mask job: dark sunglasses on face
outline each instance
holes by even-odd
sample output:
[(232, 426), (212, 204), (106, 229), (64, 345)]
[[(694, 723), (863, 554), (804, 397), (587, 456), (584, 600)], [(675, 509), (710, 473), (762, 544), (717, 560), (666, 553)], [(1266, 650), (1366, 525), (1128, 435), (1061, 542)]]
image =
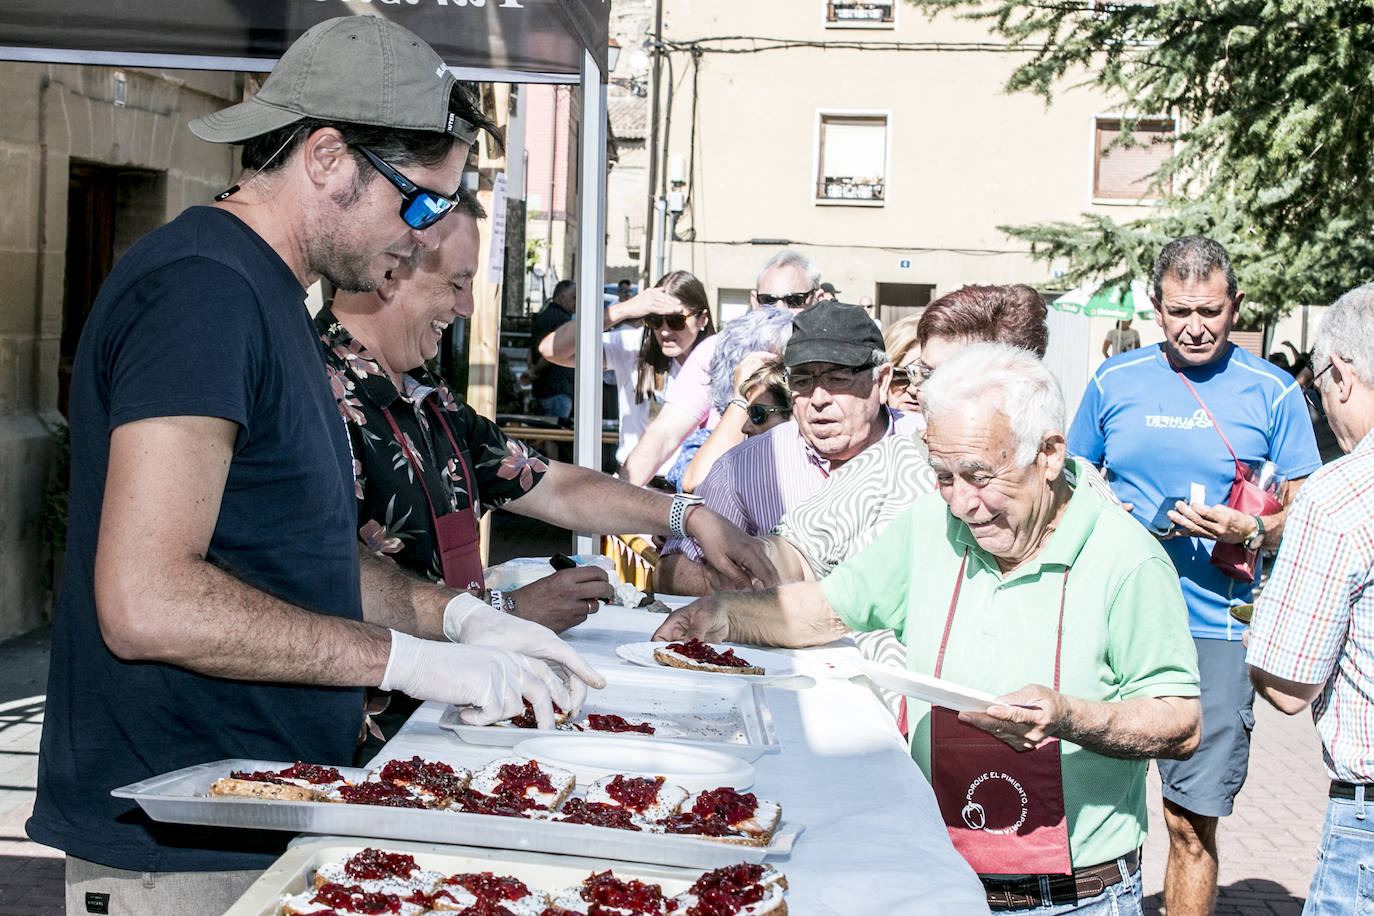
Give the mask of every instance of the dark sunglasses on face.
[(747, 409), (748, 420), (756, 426), (762, 426), (766, 421), (769, 414), (777, 413), (782, 414), (784, 418), (790, 417), (791, 407), (784, 405), (750, 404)]
[(434, 225), (451, 211), (455, 205), (455, 200), (438, 192), (418, 186), (363, 145), (353, 144), (354, 148), (363, 154), (378, 172), (401, 193), (400, 216), (407, 225), (418, 230)]
[(688, 316), (678, 313), (664, 315), (653, 314), (645, 316), (644, 321), (645, 326), (652, 330), (657, 330), (666, 325), (670, 330), (681, 331), (685, 329)]
[(756, 298), (759, 304), (766, 306), (770, 306), (780, 303), (791, 309), (800, 309), (805, 307), (817, 290), (813, 289), (808, 291), (787, 294), (780, 296), (756, 292)]

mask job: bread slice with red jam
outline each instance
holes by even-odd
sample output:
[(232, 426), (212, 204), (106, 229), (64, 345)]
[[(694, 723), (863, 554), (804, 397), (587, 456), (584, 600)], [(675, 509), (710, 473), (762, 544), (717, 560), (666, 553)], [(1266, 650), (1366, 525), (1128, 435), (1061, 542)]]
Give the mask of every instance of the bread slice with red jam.
[(445, 878), (428, 898), (429, 905), (434, 912), (472, 913), (481, 916), (541, 916), (548, 903), (548, 897), (542, 890), (532, 889), (522, 881), (514, 877), (497, 875), (491, 872), (455, 874)]
[(432, 891), (444, 877), (441, 873), (420, 867), (411, 855), (367, 847), (343, 861), (323, 864), (317, 869), (313, 882), (316, 889), (328, 884), (360, 887), (366, 892), (397, 895), (404, 899), (418, 891), (426, 894)]
[(677, 907), (674, 911), (675, 916), (715, 916), (726, 913), (736, 916), (785, 916), (788, 908), (784, 898), (787, 887), (786, 878), (769, 864), (742, 864), (723, 867), (704, 874), (686, 891), (674, 897)]
[(592, 916), (666, 916), (674, 912), (671, 898), (665, 897), (659, 885), (617, 878), (611, 870), (592, 874), (579, 885), (566, 889), (554, 896), (550, 911), (558, 916), (573, 914)]
[(242, 797), (273, 800), (306, 801), (319, 801), (327, 793), (348, 784), (336, 768), (298, 762), (289, 767), (273, 771), (232, 771), (229, 776), (215, 781), (208, 792), (211, 797)]
[(688, 794), (684, 788), (666, 783), (663, 777), (633, 776), (619, 774), (600, 778), (588, 787), (586, 793), (587, 802), (625, 807), (636, 816), (655, 822), (677, 812)]
[(429, 807), (442, 809), (448, 807), (468, 787), (471, 777), (470, 771), (460, 768), (455, 768), (446, 763), (426, 760), (418, 756), (390, 761), (369, 773), (367, 781), (387, 783), (406, 788)]
[(321, 916), (326, 913), (335, 916), (370, 916), (374, 914), (394, 914), (398, 916), (419, 916), (429, 910), (426, 904), (411, 902), (394, 893), (369, 892), (357, 885), (326, 884), (287, 898), (283, 903), (282, 913), (286, 916)]
[(557, 811), (573, 790), (575, 780), (572, 772), (558, 768), (541, 766), (537, 761), (520, 757), (507, 757), (492, 761), (474, 773), (469, 787), (473, 791), (489, 797), (531, 803), (549, 811)]
[(752, 793), (740, 793), (727, 786), (691, 795), (683, 804), (679, 813), (660, 819), (655, 827), (664, 833), (696, 836), (717, 841), (742, 845), (767, 846), (780, 820), (780, 807), (776, 802), (760, 800)]
[(661, 664), (682, 669), (723, 673), (753, 675), (765, 675), (765, 668), (751, 664), (746, 660), (736, 655), (732, 648), (714, 646), (694, 638), (685, 642), (671, 643), (654, 649), (654, 659)]

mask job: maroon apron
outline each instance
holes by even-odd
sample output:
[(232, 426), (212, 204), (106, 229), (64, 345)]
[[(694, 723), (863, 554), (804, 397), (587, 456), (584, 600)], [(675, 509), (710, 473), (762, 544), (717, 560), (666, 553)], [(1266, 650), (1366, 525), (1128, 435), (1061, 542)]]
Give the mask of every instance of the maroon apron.
[(469, 507), (438, 516), (436, 504), (427, 488), (421, 464), (410, 448), (388, 409), (383, 408), (383, 412), (396, 440), (410, 463), (425, 494), (428, 505), (445, 584), (457, 590), (480, 589), (484, 587), (484, 577), (479, 546), (479, 535), (476, 515), (472, 507), (477, 499), (471, 475), (442, 412), (429, 405), (432, 413), (450, 441), (462, 471), (465, 488), (469, 496)]
[[(1072, 873), (1062, 781), (1059, 738), (1049, 738), (1030, 751), (1017, 751), (988, 732), (959, 721), (956, 711), (931, 707), (931, 783), (947, 830), (956, 849), (978, 874), (1068, 874)], [(968, 557), (965, 549), (933, 674), (939, 678)], [(1059, 690), (1066, 569), (1060, 604), (1053, 689)]]

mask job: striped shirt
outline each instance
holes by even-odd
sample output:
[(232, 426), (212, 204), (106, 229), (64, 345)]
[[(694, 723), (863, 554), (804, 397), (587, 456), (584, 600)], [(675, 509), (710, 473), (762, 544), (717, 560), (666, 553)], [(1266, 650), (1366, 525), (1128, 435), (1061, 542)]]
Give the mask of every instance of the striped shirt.
[(1323, 743), (1325, 765), (1331, 778), (1352, 782), (1374, 782), (1374, 588), (1369, 587), (1374, 580), (1374, 435), (1371, 431), (1350, 454), (1321, 468), (1305, 482), (1288, 511), (1282, 544), (1269, 581), (1257, 604), (1246, 662), (1279, 678), (1306, 684), (1326, 684), (1313, 706), (1313, 718)]
[[(818, 455), (802, 435), (794, 419), (738, 444), (718, 459), (697, 491), (706, 505), (749, 534), (760, 535), (769, 532), (782, 516), (820, 488), (830, 474), (829, 463)], [(885, 408), (888, 412), (887, 436), (915, 433), (918, 422), (914, 416)], [(702, 553), (694, 540), (673, 538), (664, 545), (663, 555), (681, 553), (694, 562), (702, 563)]]

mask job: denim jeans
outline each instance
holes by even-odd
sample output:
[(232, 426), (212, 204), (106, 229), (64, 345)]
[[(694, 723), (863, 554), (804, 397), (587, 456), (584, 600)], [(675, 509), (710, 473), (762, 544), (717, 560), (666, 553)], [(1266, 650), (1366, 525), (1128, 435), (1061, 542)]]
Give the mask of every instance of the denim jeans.
[(1303, 912), (1304, 916), (1351, 916), (1369, 916), (1374, 913), (1374, 791), (1366, 800), (1363, 787), (1357, 787), (1355, 800), (1330, 799), (1318, 855), (1318, 862)]
[(537, 398), (543, 415), (561, 418), (566, 418), (571, 416), (573, 401), (571, 396), (566, 394), (556, 394), (549, 397)]
[(1081, 900), (1076, 903), (1054, 904), (1033, 908), (1002, 911), (1019, 916), (1056, 916), (1070, 913), (1078, 916), (1143, 916), (1143, 892), (1140, 869), (1130, 873), (1120, 882), (1107, 888), (1097, 896)]

